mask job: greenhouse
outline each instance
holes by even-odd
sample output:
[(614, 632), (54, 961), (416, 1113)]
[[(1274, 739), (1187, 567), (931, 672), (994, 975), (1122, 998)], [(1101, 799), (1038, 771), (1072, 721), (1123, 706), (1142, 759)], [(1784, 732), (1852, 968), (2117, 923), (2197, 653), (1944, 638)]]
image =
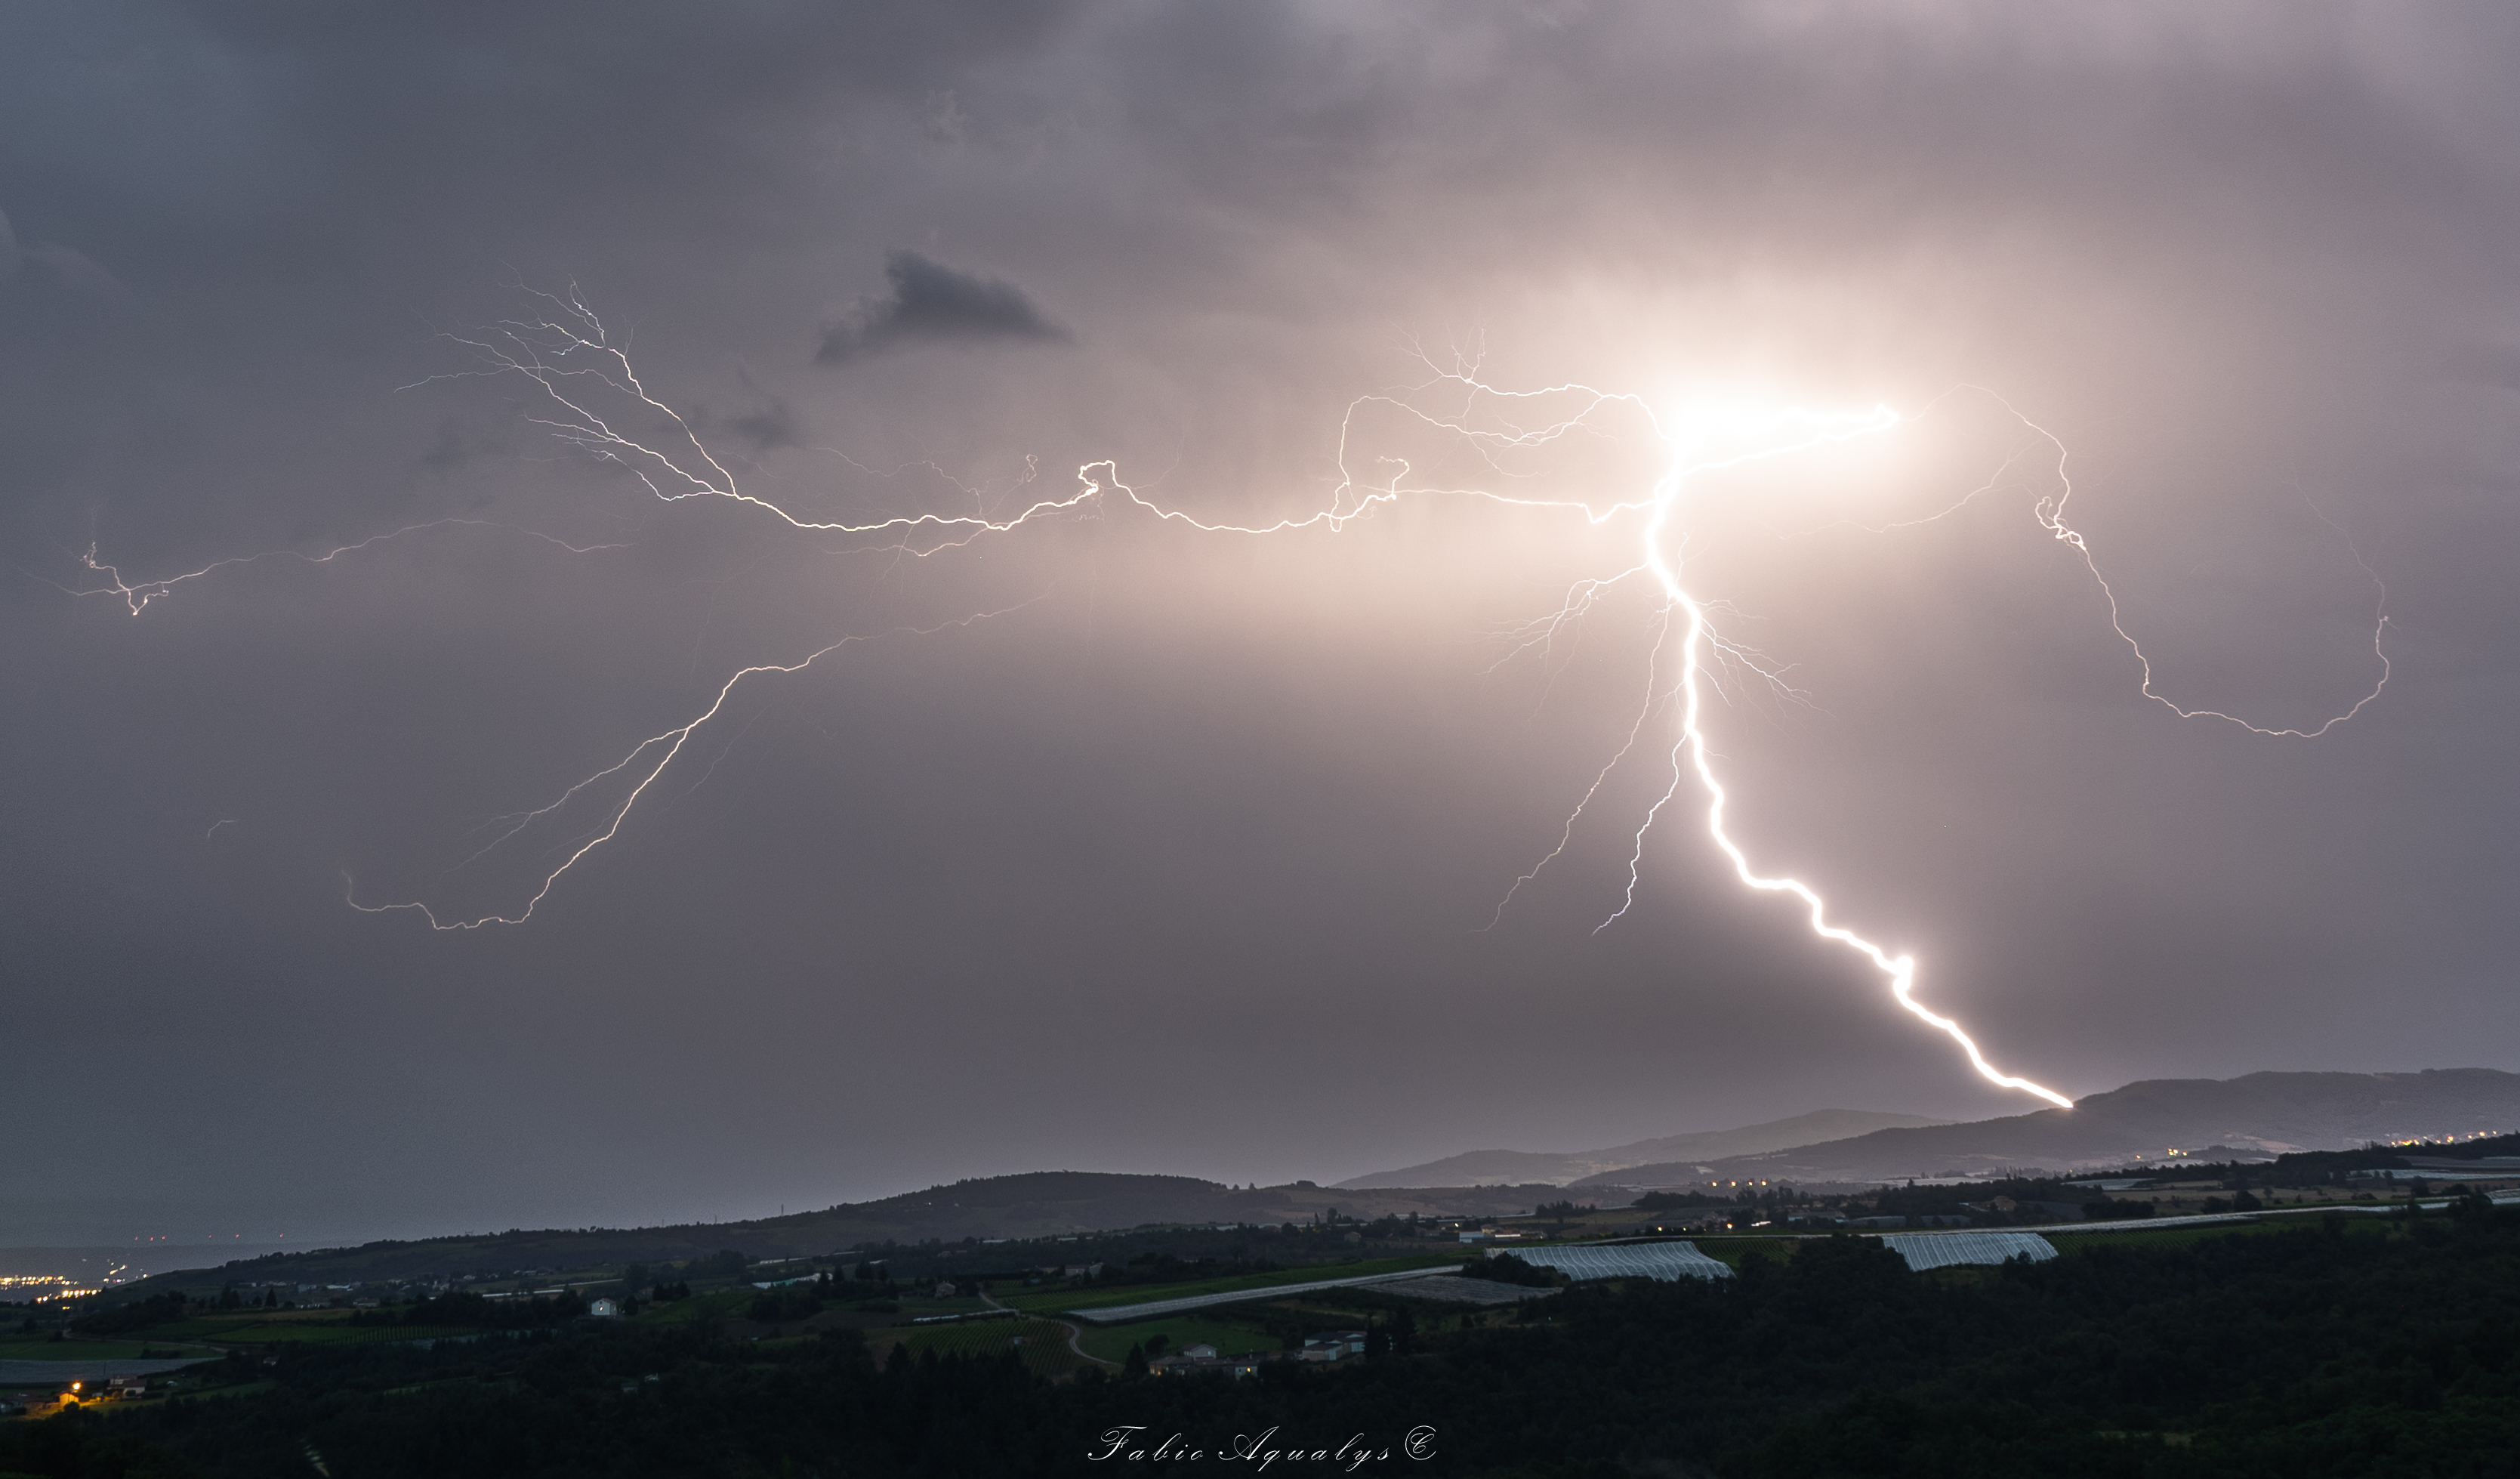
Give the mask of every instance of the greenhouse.
[(2044, 1262), (2057, 1257), (2055, 1248), (2037, 1233), (2014, 1231), (1966, 1231), (1962, 1232), (1893, 1234), (1882, 1235), (1881, 1241), (1906, 1261), (1911, 1269), (1917, 1271), (1943, 1267), (2002, 1264), (2014, 1257), (2024, 1257), (2032, 1262)]
[(1621, 1277), (1643, 1277), (1673, 1281), (1685, 1276), (1712, 1279), (1732, 1277), (1731, 1267), (1699, 1251), (1691, 1242), (1680, 1241), (1634, 1244), (1577, 1246), (1520, 1251), (1515, 1255), (1533, 1266), (1554, 1270), (1578, 1281)]

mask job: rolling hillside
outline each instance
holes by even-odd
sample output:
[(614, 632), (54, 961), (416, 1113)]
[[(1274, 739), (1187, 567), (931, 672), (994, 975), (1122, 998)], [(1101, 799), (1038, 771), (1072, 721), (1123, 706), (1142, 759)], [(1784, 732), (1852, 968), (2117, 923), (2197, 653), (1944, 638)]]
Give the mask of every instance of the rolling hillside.
[(1598, 1174), (1575, 1183), (1577, 1188), (1680, 1185), (1711, 1179), (1765, 1179), (1809, 1184), (1988, 1174), (2002, 1170), (2112, 1168), (2220, 1146), (2243, 1156), (2270, 1157), (2290, 1150), (2337, 1149), (2421, 1136), (2450, 1137), (2520, 1128), (2520, 1076), (2484, 1068), (2390, 1074), (2263, 1072), (2231, 1080), (2146, 1080), (2081, 1099), (2073, 1110), (2052, 1109), (1973, 1123), (1888, 1129), (1837, 1140), (1710, 1161), (1670, 1161)]
[(730, 1247), (757, 1259), (828, 1254), (884, 1242), (1041, 1237), (1161, 1224), (1302, 1224), (1330, 1209), (1365, 1219), (1407, 1214), (1488, 1217), (1528, 1211), (1554, 1191), (1551, 1185), (1374, 1191), (1332, 1189), (1302, 1182), (1246, 1190), (1190, 1177), (1044, 1172), (968, 1180), (864, 1203), (771, 1219), (632, 1229), (562, 1228), (378, 1242), (352, 1247), (273, 1256), (250, 1264), (254, 1278), (295, 1277), (312, 1281), (403, 1279), (490, 1269), (569, 1269), (636, 1261), (653, 1264), (699, 1258)]

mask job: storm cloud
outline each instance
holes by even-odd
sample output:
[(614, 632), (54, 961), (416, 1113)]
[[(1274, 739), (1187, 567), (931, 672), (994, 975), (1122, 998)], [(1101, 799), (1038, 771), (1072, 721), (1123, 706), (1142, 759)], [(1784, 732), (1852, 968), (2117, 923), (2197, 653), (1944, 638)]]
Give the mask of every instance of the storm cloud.
[[(1959, 1118), (2020, 1111), (1779, 901), (1742, 892), (1685, 788), (1660, 814), (1621, 919), (1639, 821), (1673, 783), (1655, 603), (1624, 584), (1558, 625), (1567, 592), (1635, 566), (1635, 527), (1452, 495), (1475, 487), (1617, 503), (1669, 471), (1640, 408), (1894, 405), (1907, 421), (1860, 449), (1726, 471), (1692, 486), (1671, 537), (1694, 586), (1793, 693), (1741, 677), (1708, 718), (1753, 857), (1821, 884), (1841, 918), (1920, 960), (1918, 999), (1962, 1020), (1999, 1064), (2068, 1091), (2266, 1069), (2520, 1068), (2507, 927), (2520, 871), (2520, 498), (2517, 21), (2506, 7), (2257, 4), (1063, 3), (224, 7), (62, 0), (0, 15), (0, 1123), (33, 1128), (0, 1186), (0, 1220), (47, 1242), (178, 1230), (323, 1235), (751, 1214), (1043, 1166), (1321, 1181), (1487, 1146), (1564, 1150), (1848, 1107)], [(537, 388), (468, 348), (577, 296), (652, 399), (575, 380), (619, 436), (686, 459), (711, 491), (581, 435)], [(1212, 535), (1104, 498), (1006, 536), (913, 548), (832, 527), (972, 518), (1070, 496), (1101, 468), (1207, 525), (1266, 526), (1399, 484), (1425, 489), (1332, 531)], [(1587, 434), (1501, 451), (1428, 432), (1465, 368), (1511, 392), (1581, 383), (1627, 395)], [(709, 709), (633, 813), (518, 926), (443, 933), (358, 901), (513, 914), (615, 792), (569, 789)], [(2371, 687), (2375, 573), (2388, 586), (2388, 692), (2318, 741), (2271, 740), (2154, 705), (2088, 570), (2032, 516), (2064, 486), (2163, 694), (2276, 727), (2314, 727)], [(143, 580), (218, 567), (133, 615), (84, 559)], [(1485, 407), (1500, 436), (1563, 402)]]
[(969, 344), (997, 340), (1059, 343), (1071, 338), (1067, 330), (1045, 315), (1019, 288), (1001, 280), (956, 270), (911, 250), (901, 249), (887, 254), (883, 271), (891, 287), (883, 296), (860, 298), (840, 321), (825, 327), (816, 358), (818, 364), (837, 364), (908, 343), (929, 341)]

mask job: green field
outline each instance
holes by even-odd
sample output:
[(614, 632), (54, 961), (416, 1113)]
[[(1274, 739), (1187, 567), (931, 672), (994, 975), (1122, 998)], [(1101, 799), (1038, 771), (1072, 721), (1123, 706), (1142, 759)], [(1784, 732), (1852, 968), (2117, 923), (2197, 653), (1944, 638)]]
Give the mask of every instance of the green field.
[[(2286, 1217), (2270, 1221), (2137, 1230), (2056, 1234), (2048, 1239), (2061, 1254), (2068, 1256), (2093, 1248), (2118, 1247), (2154, 1249), (2182, 1247), (2207, 1238), (2267, 1232), (2288, 1226), (2317, 1226), (2318, 1219), (2308, 1217)], [(2347, 1218), (2348, 1227), (2369, 1226), (2376, 1230), (2383, 1225), (2381, 1219), (2357, 1215)]]
[(1020, 1351), (1026, 1368), (1039, 1376), (1066, 1375), (1084, 1363), (1070, 1347), (1067, 1326), (1051, 1320), (999, 1318), (922, 1327), (888, 1327), (868, 1332), (870, 1346), (880, 1359), (897, 1343), (917, 1355), (933, 1352), (937, 1357), (993, 1355), (1012, 1349)]
[[(79, 1361), (140, 1359), (145, 1350), (154, 1356), (168, 1355), (170, 1343), (162, 1339), (150, 1342), (135, 1340), (68, 1340), (57, 1342), (35, 1337), (17, 1339), (0, 1338), (0, 1360), (40, 1361)], [(192, 1350), (182, 1350), (171, 1353), (177, 1355), (210, 1354)]]
[[(962, 1316), (987, 1314), (993, 1307), (978, 1297), (959, 1297), (943, 1300), (914, 1295), (903, 1295), (884, 1302), (898, 1305), (897, 1323), (910, 1323), (918, 1318), (944, 1316)], [(835, 1301), (826, 1308), (848, 1309), (853, 1305), (844, 1301)]]
[(216, 1313), (199, 1315), (150, 1326), (145, 1333), (152, 1338), (188, 1339), (214, 1339), (248, 1327), (275, 1327), (284, 1325), (334, 1326), (344, 1324), (350, 1314), (346, 1311), (326, 1309), (289, 1312)]
[(1281, 1343), (1262, 1330), (1194, 1314), (1108, 1327), (1085, 1327), (1080, 1344), (1090, 1354), (1118, 1363), (1133, 1345), (1143, 1345), (1159, 1332), (1168, 1339), (1167, 1352), (1176, 1353), (1189, 1344), (1203, 1343), (1214, 1345), (1222, 1356), (1238, 1356), (1277, 1350)]
[(246, 1345), (295, 1343), (360, 1344), (432, 1338), (473, 1333), (471, 1329), (449, 1326), (377, 1325), (353, 1326), (338, 1315), (328, 1317), (283, 1313), (231, 1317), (213, 1316), (190, 1318), (151, 1328), (147, 1333), (152, 1340)]
[(469, 1327), (394, 1325), (388, 1326), (350, 1326), (342, 1324), (275, 1324), (246, 1325), (216, 1339), (242, 1343), (316, 1342), (332, 1344), (363, 1344), (444, 1338), (481, 1333)]
[(631, 1319), (642, 1324), (670, 1324), (689, 1323), (724, 1317), (737, 1317), (749, 1304), (752, 1291), (703, 1294), (660, 1304), (648, 1304)]

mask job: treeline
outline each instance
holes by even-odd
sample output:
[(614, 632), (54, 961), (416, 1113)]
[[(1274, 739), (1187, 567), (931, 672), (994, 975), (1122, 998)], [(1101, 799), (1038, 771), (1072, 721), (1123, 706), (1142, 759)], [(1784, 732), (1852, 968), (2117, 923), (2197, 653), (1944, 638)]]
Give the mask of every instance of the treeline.
[[(899, 1289), (878, 1265), (861, 1264), (854, 1275), (847, 1271), (826, 1270), (805, 1282), (762, 1290), (744, 1308), (748, 1319), (773, 1324), (808, 1318), (834, 1304), (846, 1304), (869, 1311), (891, 1312), (899, 1308), (893, 1300)], [(980, 1291), (978, 1279), (955, 1283), (956, 1293), (969, 1295)], [(675, 1298), (689, 1293), (685, 1289), (668, 1294), (660, 1290), (660, 1298)]]
[(2252, 1185), (2263, 1187), (2303, 1187), (2343, 1184), (2356, 1174), (2377, 1171), (2411, 1171), (2408, 1156), (2464, 1161), (2520, 1155), (2520, 1132), (2460, 1140), (2415, 1141), (2394, 1145), (2369, 1143), (2355, 1149), (2281, 1153), (2271, 1163), (2171, 1161), (2130, 1169), (2124, 1173), (2168, 1181), (2216, 1183), (2224, 1189), (2239, 1190)]
[[(1421, 1226), (1415, 1215), (1359, 1220), (1330, 1209), (1308, 1223), (1222, 1227), (1152, 1226), (1090, 1234), (985, 1242), (979, 1239), (867, 1242), (846, 1253), (780, 1262), (779, 1268), (808, 1267), (860, 1282), (933, 1283), (944, 1279), (963, 1284), (1065, 1277), (1064, 1269), (1102, 1264), (1096, 1283), (1158, 1282), (1242, 1271), (1270, 1271), (1301, 1265), (1344, 1262), (1380, 1253), (1360, 1245), (1414, 1240)], [(739, 1251), (729, 1250), (679, 1265), (633, 1266), (625, 1271), (624, 1283), (642, 1295), (661, 1272), (695, 1283), (759, 1278), (767, 1272)]]
[(1640, 1211), (1663, 1211), (1676, 1209), (1756, 1204), (1755, 1194), (1746, 1192), (1732, 1198), (1697, 1191), (1663, 1191), (1645, 1192), (1629, 1205)]
[[(2048, 1263), (1916, 1275), (1872, 1238), (1807, 1241), (1793, 1258), (1752, 1256), (1733, 1280), (1581, 1286), (1532, 1302), (1495, 1328), (1438, 1329), (1421, 1314), (1409, 1352), (1392, 1339), (1353, 1363), (1268, 1363), (1257, 1378), (1084, 1376), (1060, 1385), (1028, 1376), (1012, 1355), (914, 1361), (900, 1348), (879, 1367), (849, 1331), (786, 1346), (725, 1341), (697, 1326), (602, 1325), (468, 1345), (291, 1349), (268, 1371), (270, 1391), (0, 1428), (0, 1471), (57, 1479), (213, 1479), (307, 1471), (311, 1450), (332, 1472), (375, 1479), (437, 1476), (1080, 1475), (1116, 1471), (1088, 1457), (1115, 1428), (1183, 1435), (1208, 1450), (1273, 1429), (1281, 1445), (1395, 1447), (1422, 1425), (1439, 1461), (1372, 1465), (1372, 1471), (1559, 1479), (1687, 1470), (1741, 1479), (1880, 1476), (2217, 1479), (2500, 1475), (2520, 1430), (2520, 1213), (2465, 1198), (2451, 1213), (2326, 1220), (2168, 1242), (2102, 1240)], [(1214, 1464), (1119, 1463), (1130, 1472), (1200, 1472)]]
[(1470, 1258), (1457, 1271), (1460, 1276), (1528, 1287), (1557, 1287), (1567, 1283), (1566, 1277), (1551, 1270), (1537, 1267), (1510, 1253), (1500, 1253), (1493, 1256)]
[[(1913, 1185), (1887, 1187), (1846, 1201), (1841, 1208), (1846, 1216), (1964, 1217), (1972, 1226), (2033, 1225), (2059, 1221), (2147, 1218), (2158, 1210), (2153, 1201), (2117, 1201), (2057, 1178), (2006, 1177), (1956, 1185)], [(2011, 1208), (1998, 1206), (1999, 1200), (2011, 1202)]]
[(186, 1317), (191, 1303), (181, 1291), (169, 1291), (128, 1305), (82, 1315), (71, 1321), (71, 1328), (82, 1334), (104, 1336), (134, 1332), (172, 1322)]
[(71, 1318), (69, 1327), (83, 1335), (106, 1336), (137, 1332), (171, 1323), (199, 1314), (280, 1308), (283, 1303), (276, 1291), (248, 1297), (230, 1287), (212, 1298), (195, 1299), (182, 1290), (166, 1290), (132, 1302), (105, 1308), (91, 1307)]
[(2520, 1155), (2520, 1132), (2443, 1142), (2422, 1141), (2396, 1147), (2402, 1153), (2455, 1159), (2473, 1159)]

